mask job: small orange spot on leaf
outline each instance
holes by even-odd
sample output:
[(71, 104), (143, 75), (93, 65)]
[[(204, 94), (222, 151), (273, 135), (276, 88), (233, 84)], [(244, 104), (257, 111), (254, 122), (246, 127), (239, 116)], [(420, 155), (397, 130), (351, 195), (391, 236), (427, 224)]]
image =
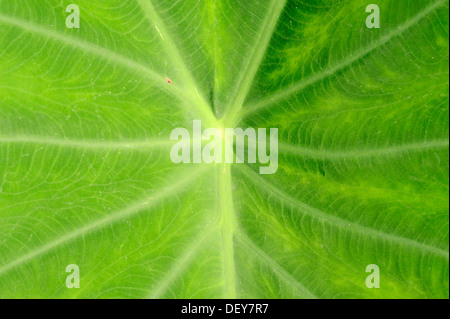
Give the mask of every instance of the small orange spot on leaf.
[(167, 76), (165, 79), (168, 84), (173, 84), (173, 83)]

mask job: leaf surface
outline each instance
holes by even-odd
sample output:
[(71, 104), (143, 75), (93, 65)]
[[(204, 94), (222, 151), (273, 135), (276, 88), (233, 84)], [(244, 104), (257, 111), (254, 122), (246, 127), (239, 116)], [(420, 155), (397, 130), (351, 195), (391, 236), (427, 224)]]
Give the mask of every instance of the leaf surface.
[[(315, 1), (284, 0), (208, 1), (143, 0), (77, 1), (81, 11), (81, 29), (67, 29), (65, 3), (58, 1), (0, 1), (0, 298), (449, 298), (449, 183), (448, 0), (380, 0), (381, 29), (366, 28), (366, 3), (357, 0)], [(174, 164), (170, 159), (171, 131), (180, 126), (192, 131), (192, 120), (201, 120), (203, 128), (279, 128), (278, 171), (271, 175), (259, 175), (259, 164)], [(81, 289), (68, 289), (65, 284), (67, 264), (80, 265)], [(374, 263), (380, 267), (381, 288), (366, 288), (366, 266)]]

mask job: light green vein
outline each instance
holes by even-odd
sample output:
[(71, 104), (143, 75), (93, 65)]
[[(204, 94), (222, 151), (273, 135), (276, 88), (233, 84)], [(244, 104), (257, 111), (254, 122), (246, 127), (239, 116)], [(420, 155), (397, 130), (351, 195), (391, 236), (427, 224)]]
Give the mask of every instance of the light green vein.
[(442, 257), (448, 260), (449, 258), (449, 251), (425, 244), (419, 242), (411, 239), (387, 233), (358, 224), (326, 213), (318, 209), (312, 207), (296, 199), (263, 178), (246, 165), (236, 165), (242, 173), (247, 176), (254, 185), (266, 193), (273, 195), (273, 197), (279, 201), (284, 201), (297, 209), (302, 213), (319, 220), (327, 224), (334, 225), (339, 228), (365, 236), (369, 236), (388, 242), (393, 242)]
[(315, 295), (304, 286), (294, 277), (289, 273), (272, 258), (258, 246), (257, 247), (256, 243), (245, 234), (240, 232), (238, 236), (237, 235), (237, 240), (243, 244), (247, 247), (249, 252), (253, 252), (254, 253), (264, 260), (279, 278), (286, 282), (288, 284), (292, 286), (304, 296), (308, 299), (315, 299), (319, 298)]
[(191, 263), (198, 254), (200, 250), (214, 232), (217, 231), (217, 226), (215, 227), (208, 225), (207, 231), (202, 233), (192, 242), (190, 246), (185, 249), (185, 253), (176, 260), (174, 260), (173, 264), (174, 266), (168, 270), (167, 275), (160, 281), (155, 289), (149, 293), (146, 299), (157, 299), (161, 297), (167, 290), (172, 282), (181, 275)]
[[(142, 199), (119, 211), (108, 215), (89, 224), (81, 227), (63, 236), (56, 238), (52, 241), (40, 247), (35, 248), (23, 256), (9, 262), (0, 267), (0, 276), (13, 269), (37, 257), (45, 254), (61, 245), (65, 244), (87, 234), (113, 224), (125, 218), (129, 218), (155, 205), (164, 199), (182, 190), (206, 171), (208, 167), (204, 166), (194, 170), (190, 170), (184, 178), (177, 174), (176, 179), (178, 182), (161, 187), (159, 191), (150, 193)], [(169, 178), (166, 180), (173, 180), (173, 178)]]
[(191, 73), (186, 65), (184, 60), (181, 55), (178, 47), (175, 43), (163, 20), (158, 14), (151, 0), (137, 0), (138, 3), (148, 20), (154, 27), (157, 31), (166, 49), (166, 54), (170, 57), (170, 61), (176, 65), (188, 89), (196, 98), (196, 105), (205, 117), (205, 120), (209, 120), (215, 123), (216, 119), (212, 110), (199, 90), (200, 89)]
[(16, 26), (29, 33), (36, 34), (58, 41), (65, 45), (79, 49), (83, 51), (94, 55), (108, 62), (112, 62), (125, 68), (136, 72), (157, 83), (163, 83), (164, 85), (158, 87), (158, 88), (175, 97), (183, 101), (187, 99), (192, 101), (194, 105), (197, 105), (199, 99), (194, 99), (191, 93), (182, 90), (179, 86), (171, 85), (167, 85), (165, 81), (165, 77), (144, 65), (104, 47), (102, 47), (81, 39), (66, 35), (62, 33), (32, 22), (13, 17), (6, 16), (0, 13), (0, 22)]
[(363, 150), (350, 150), (344, 151), (322, 150), (307, 148), (300, 146), (296, 146), (288, 144), (279, 143), (279, 153), (288, 154), (292, 154), (315, 159), (326, 159), (330, 160), (349, 159), (361, 159), (373, 157), (394, 157), (404, 153), (415, 152), (422, 152), (426, 150), (449, 148), (449, 140), (439, 139), (437, 140), (427, 141), (402, 145), (398, 145), (382, 148), (378, 148)]
[(178, 48), (175, 44), (163, 21), (159, 16), (156, 11), (152, 3), (152, 0), (138, 0), (137, 2), (146, 16), (148, 20), (157, 31), (160, 36), (162, 41), (166, 48), (166, 52), (170, 57), (170, 61), (174, 63), (179, 68), (179, 72), (184, 79), (185, 83), (192, 88), (196, 88), (195, 82), (193, 77), (189, 71), (180, 53)]
[(70, 139), (28, 135), (14, 136), (0, 136), (0, 144), (4, 143), (7, 144), (17, 143), (22, 144), (33, 144), (49, 146), (53, 146), (71, 148), (77, 148), (91, 150), (148, 150), (150, 151), (156, 148), (166, 148), (173, 146), (174, 142), (169, 139), (151, 139), (139, 141), (140, 140), (118, 141), (86, 140), (78, 140)]
[(266, 96), (260, 100), (248, 105), (240, 114), (242, 118), (259, 110), (275, 104), (308, 87), (324, 79), (349, 66), (366, 56), (378, 48), (384, 45), (392, 39), (401, 35), (428, 15), (445, 4), (449, 0), (439, 0), (424, 9), (407, 21), (380, 38), (369, 45), (350, 55), (338, 63), (311, 76), (304, 78), (297, 83), (295, 83), (271, 95)]
[(236, 280), (234, 254), (234, 245), (233, 240), (236, 226), (234, 208), (232, 193), (232, 188), (231, 167), (228, 163), (223, 165), (218, 165), (217, 169), (219, 184), (219, 207), (221, 219), (221, 234), (223, 242), (224, 275), (225, 281), (225, 298), (236, 299)]
[(251, 87), (251, 85), (269, 44), (279, 18), (287, 0), (272, 0), (269, 7), (267, 16), (262, 25), (260, 33), (257, 37), (255, 44), (252, 48), (253, 50), (246, 59), (247, 63), (245, 64), (237, 82), (235, 99), (232, 94), (232, 105), (227, 106), (226, 113), (224, 117), (227, 124), (229, 123), (229, 127), (233, 127), (234, 116), (241, 107)]
[(32, 22), (13, 17), (6, 16), (0, 13), (0, 22), (6, 23), (20, 28), (28, 32), (41, 35), (60, 42), (68, 46), (77, 48), (81, 50), (95, 55), (106, 60), (112, 61), (127, 68), (132, 69), (142, 74), (155, 81), (164, 81), (164, 76), (159, 74), (145, 66), (117, 53), (84, 40), (66, 35), (55, 30), (50, 29)]

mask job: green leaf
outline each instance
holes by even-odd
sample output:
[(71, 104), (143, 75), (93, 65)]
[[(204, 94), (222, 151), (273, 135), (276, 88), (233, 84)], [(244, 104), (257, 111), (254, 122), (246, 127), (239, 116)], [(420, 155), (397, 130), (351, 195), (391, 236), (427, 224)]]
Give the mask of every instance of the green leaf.
[[(359, 0), (175, 1), (171, 0), (103, 1), (77, 0), (81, 15), (80, 28), (66, 28), (68, 1), (0, 0), (0, 298), (448, 298), (449, 294), (449, 91), (448, 0), (379, 0), (381, 28), (366, 28), (367, 4)], [(201, 120), (204, 128), (279, 128), (278, 171), (271, 175), (259, 175), (259, 164), (175, 164), (170, 160), (171, 132), (177, 127), (192, 129), (193, 120)], [(80, 289), (66, 288), (67, 265), (80, 266)], [(380, 288), (366, 287), (367, 266), (375, 263), (380, 269)]]

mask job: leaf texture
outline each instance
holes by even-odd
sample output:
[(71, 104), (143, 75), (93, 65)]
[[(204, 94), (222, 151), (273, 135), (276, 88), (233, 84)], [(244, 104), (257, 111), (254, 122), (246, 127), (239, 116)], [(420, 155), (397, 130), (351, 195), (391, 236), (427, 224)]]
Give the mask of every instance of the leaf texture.
[[(366, 29), (366, 3), (358, 0), (200, 0), (76, 1), (81, 11), (81, 28), (66, 28), (66, 1), (0, 0), (0, 298), (449, 298), (449, 163), (448, 0), (380, 0), (381, 29)], [(279, 169), (274, 175), (259, 175), (257, 164), (174, 164), (170, 159), (170, 133), (176, 127), (192, 128), (192, 120), (201, 120), (204, 127), (279, 128)], [(80, 265), (81, 289), (68, 289), (65, 285), (68, 264)], [(369, 263), (380, 266), (381, 288), (368, 290), (365, 283)]]

